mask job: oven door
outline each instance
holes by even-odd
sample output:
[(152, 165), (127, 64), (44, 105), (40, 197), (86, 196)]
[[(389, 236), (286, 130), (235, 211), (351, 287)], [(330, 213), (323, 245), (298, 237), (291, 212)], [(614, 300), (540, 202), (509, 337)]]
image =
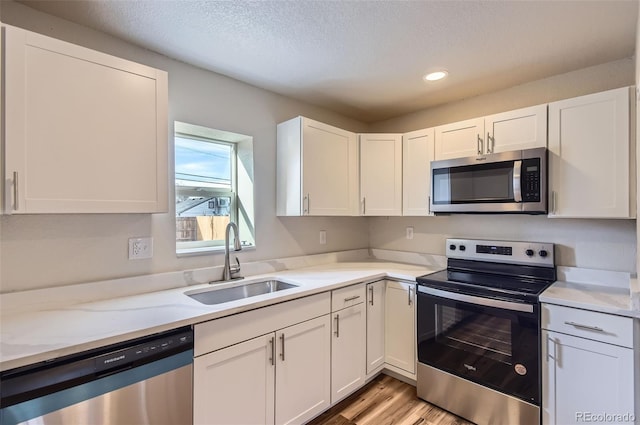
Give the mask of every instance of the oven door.
[(537, 305), (489, 299), (444, 291), (419, 285), (417, 305), (417, 346), (419, 362), (519, 398), (536, 405), (540, 405), (539, 358), (539, 310)]

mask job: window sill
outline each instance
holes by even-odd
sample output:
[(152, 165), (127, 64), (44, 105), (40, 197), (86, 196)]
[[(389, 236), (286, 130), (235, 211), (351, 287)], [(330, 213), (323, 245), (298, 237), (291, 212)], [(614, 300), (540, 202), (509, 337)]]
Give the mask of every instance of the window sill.
[[(181, 249), (176, 249), (176, 255), (178, 258), (185, 257), (216, 254), (223, 253), (225, 252), (225, 246), (210, 246), (208, 247), (193, 248)], [(243, 246), (240, 252), (247, 251), (254, 251), (256, 248), (254, 244), (249, 246)], [(232, 250), (229, 252), (238, 252)]]

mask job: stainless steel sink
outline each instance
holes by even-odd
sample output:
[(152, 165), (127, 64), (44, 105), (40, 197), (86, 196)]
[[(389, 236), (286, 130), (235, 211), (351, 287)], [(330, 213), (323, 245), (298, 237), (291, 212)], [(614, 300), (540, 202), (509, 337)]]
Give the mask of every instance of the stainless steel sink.
[(223, 289), (209, 288), (185, 292), (186, 295), (204, 304), (211, 305), (228, 302), (283, 290), (298, 287), (298, 285), (291, 284), (276, 280), (269, 280), (265, 281), (255, 282)]

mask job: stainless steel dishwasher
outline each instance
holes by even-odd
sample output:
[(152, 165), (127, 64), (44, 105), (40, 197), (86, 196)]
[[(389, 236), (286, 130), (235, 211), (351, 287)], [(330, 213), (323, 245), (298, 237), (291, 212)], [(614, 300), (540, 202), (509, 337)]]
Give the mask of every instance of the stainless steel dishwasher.
[(192, 423), (192, 387), (193, 331), (189, 326), (172, 331), (157, 334), (37, 364), (10, 370), (0, 373), (0, 425), (29, 424), (47, 425), (56, 424), (127, 424), (160, 424), (175, 425)]

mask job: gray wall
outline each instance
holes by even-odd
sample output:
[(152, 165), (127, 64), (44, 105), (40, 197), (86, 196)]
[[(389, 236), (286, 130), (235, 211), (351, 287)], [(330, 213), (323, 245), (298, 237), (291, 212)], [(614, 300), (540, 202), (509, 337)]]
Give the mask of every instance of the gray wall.
[[(635, 61), (631, 59), (614, 62), (429, 109), (369, 126), (318, 107), (284, 97), (168, 58), (78, 25), (39, 12), (11, 1), (1, 1), (0, 15), (3, 22), (169, 71), (169, 118), (190, 123), (254, 136), (254, 148), (256, 192), (256, 250), (239, 253), (242, 262), (264, 259), (369, 247), (444, 254), (444, 238), (451, 236), (544, 241), (559, 243), (559, 264), (563, 265), (629, 271), (634, 271), (636, 263), (636, 235), (635, 220), (551, 220), (544, 217), (500, 216), (468, 216), (409, 218), (280, 218), (275, 216), (275, 125), (299, 114), (353, 131), (403, 132), (621, 86), (634, 84)], [(45, 215), (0, 217), (0, 292), (11, 291), (218, 265), (224, 263), (222, 254), (176, 258), (173, 211), (168, 214), (140, 215)], [(151, 235), (154, 239), (154, 259), (129, 261), (127, 257), (127, 238)], [(415, 238), (411, 241), (404, 239), (406, 225), (415, 227)], [(318, 245), (318, 230), (327, 230), (327, 245)]]
[[(375, 248), (432, 253), (444, 255), (446, 237), (463, 237), (505, 240), (526, 240), (557, 243), (557, 261), (559, 265), (632, 272), (636, 271), (636, 220), (549, 219), (545, 217), (527, 216), (496, 216), (458, 215), (452, 216), (414, 218), (404, 217), (376, 218), (370, 219), (370, 247)], [(500, 91), (432, 108), (397, 118), (374, 124), (370, 130), (380, 132), (404, 132), (534, 105), (634, 84), (635, 76), (635, 59), (629, 58), (525, 84)], [(414, 240), (405, 239), (406, 226), (414, 226)]]
[[(169, 72), (169, 116), (171, 124), (175, 120), (253, 136), (254, 142), (257, 250), (241, 252), (239, 257), (242, 262), (264, 259), (368, 247), (368, 224), (366, 218), (279, 218), (275, 216), (275, 143), (277, 123), (298, 115), (302, 115), (354, 131), (363, 131), (368, 128), (365, 124), (314, 106), (290, 99), (168, 58), (78, 25), (36, 11), (18, 3), (2, 1), (1, 17), (3, 22), (165, 70)], [(175, 234), (173, 212), (167, 214), (141, 215), (53, 215), (5, 216), (0, 218), (0, 291), (4, 292), (169, 271), (197, 268), (223, 264), (223, 255), (217, 254), (177, 258), (175, 252)], [(154, 257), (150, 260), (129, 261), (127, 257), (128, 237), (152, 236), (154, 240)], [(327, 230), (327, 245), (318, 245), (318, 230)], [(170, 181), (173, 173), (173, 157), (170, 153)], [(175, 199), (172, 188), (168, 200)], [(170, 140), (170, 152), (174, 148)]]

